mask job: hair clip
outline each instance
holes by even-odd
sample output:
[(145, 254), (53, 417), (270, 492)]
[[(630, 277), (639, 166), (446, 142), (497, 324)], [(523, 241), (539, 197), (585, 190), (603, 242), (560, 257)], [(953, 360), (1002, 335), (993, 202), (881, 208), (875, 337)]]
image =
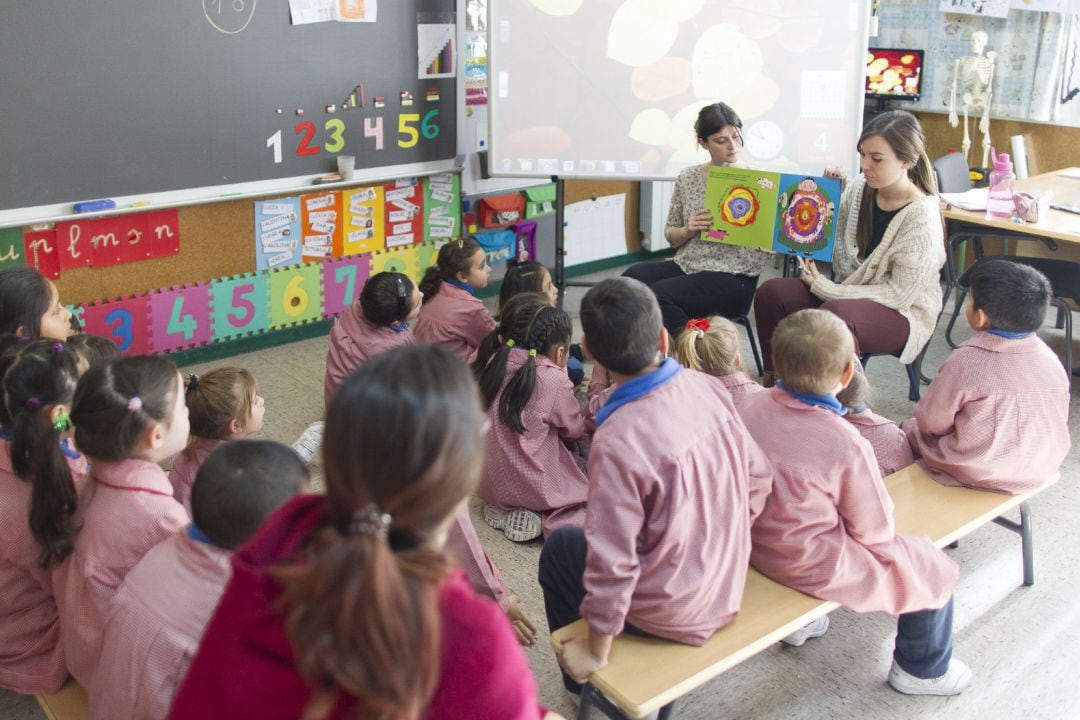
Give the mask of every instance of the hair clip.
[(68, 430), (72, 426), (69, 414), (65, 411), (61, 410), (57, 414), (56, 418), (52, 425), (53, 429), (58, 432), (62, 432)]
[(692, 329), (704, 332), (709, 330), (711, 326), (707, 318), (698, 318), (696, 319), (692, 319), (687, 322), (685, 329)]
[(199, 375), (195, 373), (190, 373), (188, 377), (188, 386), (187, 390), (190, 391), (197, 389), (199, 381)]
[(63, 352), (65, 348), (63, 343), (59, 342), (55, 342), (51, 344), (50, 349), (54, 354), (59, 354)]
[(31, 395), (26, 399), (25, 403), (28, 408), (34, 410), (41, 408), (41, 403), (40, 399), (36, 396)]
[(515, 347), (516, 343), (513, 339), (508, 339), (505, 344), (508, 348), (512, 348)]
[(537, 355), (537, 351), (535, 348), (531, 348), (528, 352), (529, 352), (529, 356), (535, 358)]
[(143, 403), (140, 397), (136, 395), (129, 399), (127, 403), (127, 410), (135, 412), (140, 411), (143, 407)]
[(391, 515), (381, 512), (376, 504), (372, 502), (353, 513), (353, 518), (348, 531), (354, 534), (369, 534), (386, 541), (391, 520)]
[(463, 248), (464, 244), (464, 238), (459, 238), (455, 241), (458, 248)]

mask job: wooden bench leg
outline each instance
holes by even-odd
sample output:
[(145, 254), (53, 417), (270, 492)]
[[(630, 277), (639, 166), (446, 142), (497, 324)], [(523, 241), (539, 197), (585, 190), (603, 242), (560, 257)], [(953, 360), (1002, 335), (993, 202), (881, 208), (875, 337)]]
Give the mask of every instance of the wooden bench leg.
[(1028, 503), (1024, 502), (1019, 506), (1020, 514), (1019, 524), (1005, 517), (994, 518), (995, 523), (1020, 535), (1022, 544), (1023, 570), (1023, 586), (1032, 586), (1034, 582), (1034, 571), (1032, 525)]

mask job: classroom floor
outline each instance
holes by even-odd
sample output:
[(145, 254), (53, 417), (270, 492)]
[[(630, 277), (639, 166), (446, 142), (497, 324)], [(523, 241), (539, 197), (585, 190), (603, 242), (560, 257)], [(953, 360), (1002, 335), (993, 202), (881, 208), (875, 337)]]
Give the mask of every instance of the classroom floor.
[[(896, 621), (888, 615), (835, 611), (828, 634), (799, 648), (776, 645), (685, 697), (677, 706), (675, 716), (681, 720), (833, 719), (1002, 718), (1023, 716), (1025, 720), (1080, 719), (1080, 637), (1080, 547), (1074, 525), (1080, 502), (1080, 487), (1076, 482), (1080, 451), (1075, 445), (1062, 467), (1062, 481), (1031, 501), (1036, 547), (1036, 585), (1026, 589), (1021, 584), (1020, 542), (1016, 535), (994, 525), (984, 526), (949, 552), (963, 569), (955, 597), (955, 654), (972, 665), (976, 678), (966, 693), (954, 698), (911, 698), (891, 691), (886, 682)], [(318, 338), (185, 369), (185, 373), (225, 364), (243, 365), (255, 373), (268, 406), (262, 437), (290, 442), (323, 411), (322, 392), (326, 339)], [(484, 524), (474, 499), (473, 518), (485, 548), (541, 631), (536, 646), (525, 650), (540, 688), (541, 699), (549, 708), (572, 719), (575, 710), (564, 694), (544, 623), (542, 596), (535, 579), (540, 544), (514, 545)], [(876, 358), (868, 365), (868, 376), (875, 390), (877, 412), (899, 421), (911, 416), (913, 405), (907, 398), (907, 376), (894, 358)], [(0, 719), (37, 720), (45, 717), (32, 699), (0, 690)], [(943, 339), (943, 321), (931, 344), (924, 370), (931, 376), (949, 350)], [(1040, 335), (1060, 352), (1063, 345), (1063, 332), (1048, 325)], [(565, 306), (574, 317), (585, 289), (569, 288)], [(743, 357), (752, 374), (752, 356), (744, 337)], [(1070, 425), (1075, 437), (1080, 420), (1073, 414)], [(586, 279), (617, 274), (618, 269)]]

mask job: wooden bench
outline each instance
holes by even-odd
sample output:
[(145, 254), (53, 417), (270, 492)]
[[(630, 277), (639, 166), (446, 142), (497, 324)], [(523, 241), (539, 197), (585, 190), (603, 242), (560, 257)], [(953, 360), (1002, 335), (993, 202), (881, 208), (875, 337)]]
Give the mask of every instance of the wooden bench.
[[(703, 647), (692, 647), (661, 639), (622, 634), (614, 640), (608, 665), (591, 676), (583, 691), (578, 719), (588, 718), (590, 707), (596, 707), (611, 719), (642, 718), (657, 710), (661, 720), (670, 717), (676, 700), (775, 643), (801, 627), (839, 607), (837, 603), (819, 600), (770, 580), (751, 568), (745, 586), (741, 611), (734, 621), (716, 633)], [(898, 534), (926, 535), (941, 549), (992, 520), (1022, 535), (1024, 585), (1034, 583), (1030, 514), (1026, 500), (1057, 481), (1057, 475), (1029, 493), (1010, 495), (941, 485), (915, 464), (885, 478), (886, 486), (895, 504), (895, 521)], [(554, 632), (550, 641), (557, 651), (566, 636), (585, 637), (589, 631), (583, 619)], [(1021, 519), (1019, 524), (1000, 516), (1019, 506)]]
[(49, 720), (89, 720), (90, 714), (87, 696), (84, 689), (71, 678), (58, 693), (36, 696), (39, 704)]

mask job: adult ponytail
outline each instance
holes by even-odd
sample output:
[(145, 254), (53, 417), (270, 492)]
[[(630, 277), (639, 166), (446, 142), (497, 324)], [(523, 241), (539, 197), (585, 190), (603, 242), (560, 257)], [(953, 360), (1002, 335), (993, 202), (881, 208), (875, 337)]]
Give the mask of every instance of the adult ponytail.
[(451, 567), (441, 550), (440, 534), (463, 499), (476, 487), (483, 461), (482, 416), (475, 384), (464, 362), (447, 351), (434, 346), (408, 345), (377, 356), (347, 377), (328, 407), (324, 451), (326, 487), (326, 523), (309, 538), (302, 561), (275, 568), (270, 572), (284, 585), (281, 604), (299, 672), (316, 691), (303, 716), (307, 720), (321, 720), (329, 715), (343, 694), (358, 698), (354, 717), (360, 720), (417, 720), (427, 714), (441, 672), (439, 590)]
[(468, 275), (470, 264), (476, 252), (482, 250), (478, 242), (472, 238), (461, 238), (447, 242), (441, 247), (437, 256), (436, 263), (426, 270), (419, 284), (419, 288), (423, 295), (423, 302), (426, 303), (436, 296), (444, 281), (456, 279), (459, 272)]
[(71, 554), (77, 529), (74, 519), (78, 498), (70, 468), (61, 448), (61, 434), (71, 426), (66, 411), (53, 420), (49, 417), (57, 405), (70, 405), (78, 377), (77, 360), (61, 341), (38, 340), (24, 346), (7, 369), (3, 379), (5, 400), (10, 417), (12, 438), (10, 445), (12, 468), (19, 477), (32, 483), (29, 522), (31, 533), (41, 548), (40, 564), (46, 569)]

